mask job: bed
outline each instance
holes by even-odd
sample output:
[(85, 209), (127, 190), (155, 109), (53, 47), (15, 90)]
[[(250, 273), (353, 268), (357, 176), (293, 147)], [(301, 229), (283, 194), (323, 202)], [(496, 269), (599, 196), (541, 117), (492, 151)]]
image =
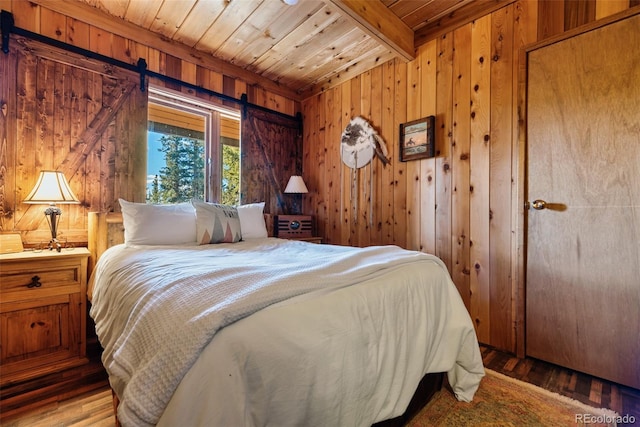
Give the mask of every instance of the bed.
[[(424, 400), (415, 390), (435, 390), (444, 372), (458, 400), (471, 401), (484, 373), (473, 324), (444, 265), (437, 257), (392, 246), (356, 248), (273, 238), (267, 230), (236, 241), (215, 243), (141, 244), (122, 236), (123, 228), (119, 215), (94, 213), (90, 215), (90, 250), (98, 261), (92, 269), (90, 284), (91, 313), (103, 351), (102, 359), (118, 404), (117, 417), (122, 425), (256, 426), (261, 425), (367, 426), (388, 420), (399, 420)], [(144, 216), (136, 212), (133, 218), (144, 224)]]

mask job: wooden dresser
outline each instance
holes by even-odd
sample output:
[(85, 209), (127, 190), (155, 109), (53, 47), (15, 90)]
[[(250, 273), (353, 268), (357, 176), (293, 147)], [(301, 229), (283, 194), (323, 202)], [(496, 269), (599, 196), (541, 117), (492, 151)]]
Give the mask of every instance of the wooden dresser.
[(0, 255), (0, 362), (1, 366), (0, 387), (27, 380), (86, 363), (86, 309), (87, 263), (90, 252), (85, 248), (75, 248), (71, 250), (64, 249), (60, 252), (45, 250), (41, 252), (28, 251), (17, 253)]

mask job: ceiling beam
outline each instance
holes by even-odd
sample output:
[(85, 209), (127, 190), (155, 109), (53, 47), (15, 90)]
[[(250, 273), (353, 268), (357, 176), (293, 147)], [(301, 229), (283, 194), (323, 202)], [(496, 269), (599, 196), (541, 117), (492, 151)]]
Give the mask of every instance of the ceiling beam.
[(402, 20), (391, 11), (379, 0), (327, 0), (350, 17), (351, 17), (355, 24), (369, 35), (403, 59), (409, 61), (415, 59), (414, 36), (412, 29), (407, 26)]

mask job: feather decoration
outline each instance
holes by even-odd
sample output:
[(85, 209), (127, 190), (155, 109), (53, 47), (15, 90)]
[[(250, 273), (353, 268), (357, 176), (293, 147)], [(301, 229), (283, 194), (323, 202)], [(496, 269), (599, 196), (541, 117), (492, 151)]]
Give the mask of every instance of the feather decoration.
[(390, 162), (386, 145), (382, 137), (376, 131), (367, 120), (359, 116), (352, 119), (343, 132), (341, 136), (341, 143), (342, 147), (341, 152), (342, 160), (351, 167), (359, 168), (369, 163), (372, 153), (379, 157), (385, 167)]
[(388, 155), (388, 151), (385, 143), (381, 136), (376, 133), (373, 135), (375, 146), (375, 152), (382, 162), (384, 168), (390, 161)]

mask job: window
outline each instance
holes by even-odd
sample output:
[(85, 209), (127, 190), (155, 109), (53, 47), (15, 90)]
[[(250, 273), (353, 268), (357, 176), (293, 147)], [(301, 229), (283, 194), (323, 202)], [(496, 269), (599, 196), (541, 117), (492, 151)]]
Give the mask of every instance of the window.
[(151, 87), (149, 89), (147, 149), (147, 203), (176, 203), (188, 201), (193, 198), (234, 205), (239, 203), (240, 175), (240, 112), (223, 108), (196, 98), (188, 97), (178, 92)]

